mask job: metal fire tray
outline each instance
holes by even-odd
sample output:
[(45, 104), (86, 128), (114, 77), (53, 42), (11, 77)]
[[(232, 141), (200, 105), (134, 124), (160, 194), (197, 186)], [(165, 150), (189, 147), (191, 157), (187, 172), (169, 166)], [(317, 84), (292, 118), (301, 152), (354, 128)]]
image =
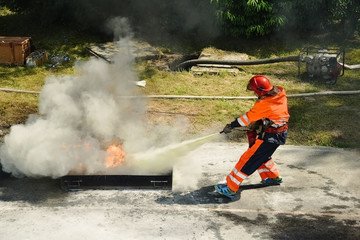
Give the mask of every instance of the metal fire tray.
[(165, 175), (69, 175), (61, 177), (60, 181), (60, 185), (62, 189), (67, 191), (74, 190), (99, 189), (168, 189), (172, 189), (172, 173)]

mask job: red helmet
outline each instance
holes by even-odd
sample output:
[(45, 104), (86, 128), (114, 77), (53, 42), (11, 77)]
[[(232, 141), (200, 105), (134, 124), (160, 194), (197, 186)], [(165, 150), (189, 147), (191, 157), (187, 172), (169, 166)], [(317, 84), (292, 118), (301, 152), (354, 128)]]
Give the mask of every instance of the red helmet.
[(250, 90), (255, 92), (258, 96), (262, 96), (269, 92), (273, 87), (270, 82), (269, 79), (264, 76), (260, 75), (256, 75), (250, 79), (248, 84), (247, 86), (247, 90)]

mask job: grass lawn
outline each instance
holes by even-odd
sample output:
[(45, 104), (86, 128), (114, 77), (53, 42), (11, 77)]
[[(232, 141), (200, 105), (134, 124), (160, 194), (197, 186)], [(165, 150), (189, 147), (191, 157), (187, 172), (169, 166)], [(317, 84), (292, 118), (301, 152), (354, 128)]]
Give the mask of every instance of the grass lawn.
[[(185, 95), (208, 96), (252, 96), (251, 92), (245, 91), (247, 82), (254, 74), (263, 74), (269, 77), (274, 85), (283, 86), (289, 94), (326, 91), (351, 90), (360, 90), (360, 70), (349, 70), (333, 85), (327, 84), (320, 80), (311, 80), (299, 77), (297, 63), (281, 63), (251, 66), (242, 66), (239, 74), (235, 76), (225, 73), (214, 75), (207, 74), (200, 76), (196, 76), (189, 72), (165, 71), (158, 69), (152, 60), (146, 60), (136, 64), (134, 68), (141, 80), (146, 80), (147, 86), (141, 89), (146, 95)], [(358, 126), (360, 103), (360, 95), (333, 95), (331, 96), (321, 96), (289, 98), (290, 123), (289, 144), (317, 146), (326, 146), (350, 148), (358, 148), (360, 136)], [(16, 29), (12, 22), (16, 16), (8, 13), (4, 13), (0, 18), (0, 24), (8, 23), (4, 29), (2, 34), (10, 36), (31, 36), (36, 47), (40, 49), (45, 49), (51, 54), (66, 54), (70, 56), (71, 61), (64, 65), (54, 68), (45, 65), (33, 68), (21, 66), (16, 67), (0, 66), (0, 88), (7, 88), (37, 91), (41, 91), (47, 77), (53, 75), (74, 74), (74, 64), (78, 59), (85, 60), (89, 57), (85, 49), (89, 44), (104, 41), (96, 36), (67, 29), (52, 29), (45, 31), (38, 29), (33, 25)], [(197, 135), (207, 132), (222, 130), (223, 126), (249, 109), (253, 104), (255, 100), (167, 99), (149, 99), (148, 104), (148, 119), (153, 123), (172, 122), (181, 117), (186, 119), (190, 125), (186, 136)], [(29, 115), (37, 113), (38, 95), (34, 94), (0, 92), (0, 136), (2, 141), (4, 136), (14, 124), (24, 123)], [(275, 42), (270, 42), (266, 44), (254, 42), (246, 48), (236, 50), (249, 55), (252, 60), (257, 58), (296, 55), (303, 46), (310, 43), (306, 41), (288, 42), (282, 45)], [(346, 52), (344, 61), (348, 64), (360, 64), (360, 37), (346, 41), (325, 43), (330, 47), (344, 48)], [(239, 141), (246, 141), (242, 132), (235, 132), (228, 135), (228, 140)], [(313, 38), (314, 47), (324, 43), (321, 38)], [(172, 51), (167, 45), (168, 51)]]

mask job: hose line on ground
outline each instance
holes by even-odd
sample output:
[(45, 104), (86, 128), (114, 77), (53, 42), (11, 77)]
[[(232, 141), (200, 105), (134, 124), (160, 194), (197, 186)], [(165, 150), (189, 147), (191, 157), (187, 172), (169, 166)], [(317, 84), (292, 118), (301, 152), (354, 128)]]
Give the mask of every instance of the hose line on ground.
[[(176, 99), (213, 99), (234, 100), (240, 100), (257, 99), (257, 97), (255, 96), (202, 96), (182, 95), (145, 95), (141, 96), (121, 96), (121, 98), (142, 98), (153, 98)], [(306, 93), (292, 94), (288, 94), (287, 97), (302, 97), (315, 96), (338, 95), (351, 95), (360, 94), (360, 90), (350, 90), (348, 91), (328, 91), (320, 92)], [(8, 92), (21, 93), (40, 94), (40, 92), (38, 91), (20, 90), (14, 89), (0, 88), (0, 91)]]
[(299, 56), (284, 56), (286, 57), (270, 58), (254, 60), (224, 60), (204, 59), (196, 59), (190, 60), (183, 62), (176, 66), (176, 70), (181, 70), (185, 69), (186, 70), (195, 65), (200, 64), (207, 64), (228, 65), (256, 65), (273, 63), (282, 62), (287, 62), (291, 61), (298, 62), (299, 60)]

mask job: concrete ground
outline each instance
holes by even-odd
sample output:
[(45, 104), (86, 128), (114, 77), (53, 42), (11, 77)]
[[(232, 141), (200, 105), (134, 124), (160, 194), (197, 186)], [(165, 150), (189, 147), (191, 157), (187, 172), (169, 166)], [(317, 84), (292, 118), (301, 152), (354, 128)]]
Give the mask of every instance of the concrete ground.
[(236, 199), (231, 201), (216, 194), (213, 190), (213, 184), (224, 182), (227, 173), (232, 169), (242, 152), (246, 150), (246, 145), (235, 143), (211, 142), (190, 153), (188, 157), (198, 162), (200, 174), (197, 189), (189, 191), (174, 191), (186, 180), (184, 170), (174, 169), (173, 191), (163, 190), (141, 190), (131, 189), (109, 190), (93, 190), (65, 192), (59, 188), (59, 179), (26, 179), (4, 178), (0, 179), (0, 239), (9, 240), (78, 239), (204, 239), (360, 239), (360, 156), (359, 151), (320, 147), (281, 146), (273, 156), (284, 181), (282, 185), (264, 187), (259, 184), (260, 177), (255, 173), (244, 182)]

